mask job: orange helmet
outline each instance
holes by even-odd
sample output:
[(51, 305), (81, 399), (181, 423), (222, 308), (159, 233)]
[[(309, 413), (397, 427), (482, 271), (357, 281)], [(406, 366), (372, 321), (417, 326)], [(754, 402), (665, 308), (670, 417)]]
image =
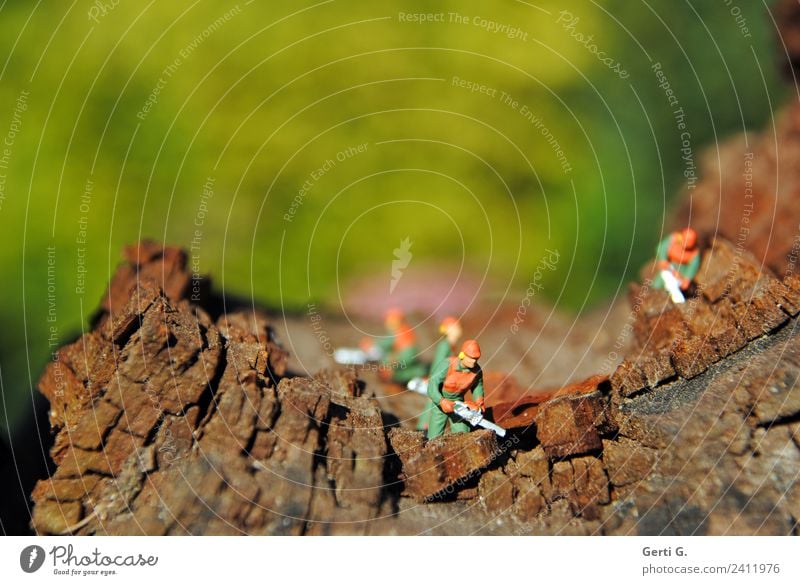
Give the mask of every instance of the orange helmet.
[(460, 357), (466, 356), (475, 359), (479, 359), (481, 355), (481, 350), (479, 345), (477, 341), (473, 339), (464, 342), (461, 349)]
[(384, 320), (387, 325), (397, 325), (404, 321), (405, 316), (403, 311), (399, 308), (390, 308), (385, 312)]
[(685, 248), (693, 248), (697, 243), (697, 233), (692, 227), (688, 227), (681, 231)]
[(444, 318), (440, 325), (439, 330), (442, 334), (446, 333), (449, 328), (454, 325), (459, 323), (459, 320), (455, 317), (449, 316)]

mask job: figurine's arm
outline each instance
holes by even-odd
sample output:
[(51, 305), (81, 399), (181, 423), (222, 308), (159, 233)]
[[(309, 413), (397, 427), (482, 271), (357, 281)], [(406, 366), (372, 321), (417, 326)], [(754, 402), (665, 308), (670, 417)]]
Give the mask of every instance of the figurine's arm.
[(442, 362), (446, 362), (449, 355), (450, 349), (449, 345), (446, 340), (442, 340), (437, 344), (434, 357), (431, 365), (430, 376), (434, 373)]
[(699, 271), (700, 266), (701, 262), (701, 254), (698, 252), (694, 257), (689, 264), (686, 272), (687, 276), (692, 281)]
[(659, 271), (667, 270), (672, 271), (672, 266), (668, 258), (668, 252), (671, 235), (669, 235), (660, 241), (656, 250), (656, 266)]
[(374, 344), (381, 352), (384, 356), (388, 355), (391, 351), (393, 347), (394, 343), (394, 336), (383, 336), (375, 339)]
[(472, 396), (476, 401), (484, 396), (484, 390), (483, 377), (482, 370), (478, 372), (476, 377), (475, 384), (472, 390)]
[(446, 376), (449, 366), (448, 360), (443, 360), (435, 367), (429, 380), (427, 389), (428, 395), (435, 405), (439, 406), (443, 398), (440, 388)]

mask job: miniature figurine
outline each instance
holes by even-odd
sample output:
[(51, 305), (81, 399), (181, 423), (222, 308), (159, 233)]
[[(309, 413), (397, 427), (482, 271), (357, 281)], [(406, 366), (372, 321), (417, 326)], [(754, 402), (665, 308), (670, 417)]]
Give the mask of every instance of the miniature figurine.
[(454, 317), (446, 317), (440, 324), (439, 332), (444, 336), (437, 344), (431, 370), (432, 371), (443, 361), (450, 357), (457, 355), (457, 345), (461, 338), (463, 331), (459, 320)]
[[(449, 358), (457, 355), (457, 345), (461, 338), (463, 331), (460, 322), (456, 317), (449, 316), (442, 320), (439, 329), (440, 334), (443, 336), (436, 346), (434, 357), (430, 370), (431, 377), (441, 363)], [(436, 407), (430, 402), (428, 402), (424, 411), (420, 414), (417, 424), (417, 429), (425, 431), (428, 427), (431, 413)], [(424, 389), (424, 393), (427, 394), (427, 380), (423, 379), (413, 379), (408, 384), (408, 388), (413, 391), (417, 391), (417, 389)]]
[(653, 287), (667, 290), (673, 302), (677, 304), (686, 302), (684, 294), (689, 288), (700, 267), (701, 256), (697, 244), (697, 232), (690, 227), (683, 230), (674, 232), (662, 240), (658, 246), (656, 257), (658, 274), (654, 280)]
[(379, 373), (384, 380), (404, 385), (413, 378), (424, 375), (426, 367), (420, 360), (416, 342), (416, 335), (410, 325), (406, 323), (404, 314), (400, 309), (394, 308), (386, 312), (384, 321), (388, 334), (375, 340), (369, 339), (362, 344), (362, 350), (369, 356), (378, 356), (381, 366)]
[[(476, 340), (466, 340), (462, 346), (459, 354), (440, 363), (431, 376), (427, 390), (434, 407), (431, 412), (427, 436), (432, 439), (444, 433), (449, 420), (451, 433), (469, 432), (470, 426), (455, 412), (456, 402), (463, 402), (474, 411), (484, 411), (484, 392), (482, 371), (478, 363), (481, 353), (480, 346)], [(463, 400), (468, 391), (472, 391), (473, 403)]]

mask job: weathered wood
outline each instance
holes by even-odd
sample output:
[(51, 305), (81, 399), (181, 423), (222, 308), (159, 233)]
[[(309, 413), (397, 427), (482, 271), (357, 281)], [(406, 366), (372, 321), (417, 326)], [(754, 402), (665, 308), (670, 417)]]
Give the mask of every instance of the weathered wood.
[[(159, 282), (146, 278), (129, 291), (128, 302), (100, 313), (94, 330), (60, 351), (39, 384), (51, 402), (56, 471), (33, 490), (33, 527), (41, 534), (335, 534), (457, 532), (590, 534), (599, 533), (792, 533), (798, 507), (798, 437), (800, 340), (797, 328), (798, 282), (747, 269), (748, 282), (718, 287), (726, 272), (708, 261), (703, 278), (714, 294), (702, 296), (696, 305), (668, 309), (664, 320), (657, 300), (645, 300), (638, 343), (608, 382), (602, 377), (529, 396), (533, 421), (512, 429), (501, 445), (490, 431), (445, 436), (427, 443), (419, 431), (384, 427), (387, 417), (352, 371), (325, 371), (312, 378), (286, 378), (287, 353), (276, 343), (265, 315), (251, 309), (211, 318), (201, 307), (165, 293)], [(180, 255), (149, 252), (154, 262)], [(713, 244), (725, 258), (727, 243)]]
[(471, 433), (449, 434), (443, 435), (427, 443), (415, 453), (407, 457), (403, 467), (403, 477), (407, 491), (410, 495), (424, 499), (456, 492), (459, 488), (468, 484), (470, 479), (477, 478), (481, 470), (491, 464), (500, 453), (495, 433), (485, 430), (479, 430)]

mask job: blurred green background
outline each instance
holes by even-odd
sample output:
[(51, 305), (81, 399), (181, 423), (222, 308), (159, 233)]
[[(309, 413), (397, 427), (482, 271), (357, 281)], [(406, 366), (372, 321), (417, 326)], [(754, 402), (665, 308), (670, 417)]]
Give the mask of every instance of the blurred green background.
[[(704, 149), (732, 133), (763, 126), (783, 98), (769, 13), (761, 3), (613, 0), (597, 2), (563, 2), (279, 2), (260, 0), (249, 2), (5, 1), (0, 6), (0, 132), (5, 140), (0, 205), (2, 285), (0, 303), (3, 426), (11, 426), (30, 406), (32, 389), (52, 349), (74, 338), (86, 325), (126, 244), (145, 236), (194, 248), (196, 267), (214, 277), (215, 286), (275, 308), (302, 310), (310, 299), (336, 311), (338, 286), (388, 264), (400, 240), (411, 237), (415, 262), (451, 266), (489, 277), (483, 293), (495, 299), (509, 286), (518, 301), (546, 249), (559, 249), (561, 265), (545, 274), (543, 299), (575, 314), (614, 298), (648, 257), (664, 229), (663, 220), (684, 179), (681, 131), (652, 65), (659, 61), (684, 112), (695, 165)], [(427, 22), (410, 22), (413, 13), (442, 14)], [(53, 272), (48, 276), (48, 246), (54, 246)], [(361, 153), (335, 157), (362, 144)], [(291, 206), (305, 183), (302, 204)]]

